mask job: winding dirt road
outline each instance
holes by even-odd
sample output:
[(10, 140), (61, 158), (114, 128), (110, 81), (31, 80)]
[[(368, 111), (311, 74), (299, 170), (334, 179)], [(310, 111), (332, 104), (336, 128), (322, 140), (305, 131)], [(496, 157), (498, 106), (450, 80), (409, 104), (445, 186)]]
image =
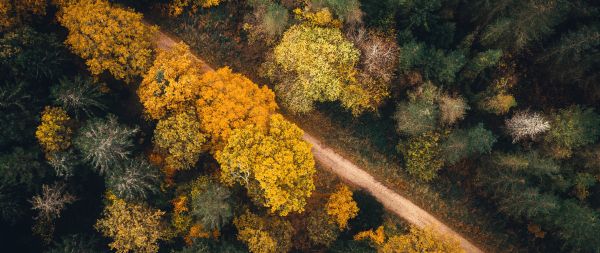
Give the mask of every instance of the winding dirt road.
[[(376, 180), (369, 174), (325, 145), (306, 132), (303, 137), (306, 141), (312, 144), (313, 155), (317, 161), (337, 175), (346, 182), (370, 192), (385, 208), (414, 225), (418, 227), (432, 226), (438, 229), (441, 233), (449, 235), (460, 240), (461, 245), (466, 252), (473, 253), (478, 253), (483, 251), (446, 225), (421, 208), (392, 190), (386, 187)], [(174, 39), (161, 31), (156, 42), (158, 48), (164, 50), (170, 50), (177, 43)], [(198, 57), (197, 58), (200, 64), (200, 68), (205, 72), (214, 70), (209, 65)]]

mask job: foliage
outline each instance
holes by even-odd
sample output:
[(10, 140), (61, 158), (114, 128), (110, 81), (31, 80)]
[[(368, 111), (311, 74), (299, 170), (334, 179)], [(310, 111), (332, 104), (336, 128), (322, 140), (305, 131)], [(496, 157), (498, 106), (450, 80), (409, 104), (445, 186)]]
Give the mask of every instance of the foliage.
[(485, 129), (482, 123), (480, 123), (475, 126), (468, 129), (459, 129), (452, 132), (442, 144), (442, 156), (444, 157), (444, 161), (450, 164), (454, 164), (462, 159), (475, 155), (490, 153), (493, 145), (496, 141), (496, 138), (491, 131)]
[(408, 92), (409, 100), (398, 103), (395, 114), (393, 116), (396, 121), (396, 130), (401, 134), (411, 136), (419, 135), (425, 132), (434, 130), (438, 124), (439, 118), (439, 107), (436, 103), (441, 94), (437, 87), (429, 83), (427, 83), (413, 90)]
[(19, 25), (30, 19), (32, 15), (38, 15), (42, 16), (46, 14), (47, 1), (43, 0), (25, 0), (21, 1), (1, 0), (0, 3), (0, 31), (3, 31), (15, 26)]
[(65, 110), (59, 107), (53, 107), (47, 106), (42, 113), (41, 122), (37, 129), (35, 134), (37, 139), (44, 150), (49, 153), (65, 150), (71, 145), (71, 140), (72, 130), (69, 125), (70, 118), (67, 114)]
[(354, 235), (353, 239), (356, 240), (361, 240), (368, 239), (375, 243), (376, 245), (380, 245), (384, 243), (385, 239), (385, 237), (384, 226), (379, 226), (374, 232), (373, 229), (365, 231), (360, 232), (355, 235)]
[(352, 191), (345, 185), (340, 185), (336, 191), (330, 195), (326, 205), (326, 210), (328, 215), (331, 216), (341, 230), (347, 228), (348, 220), (353, 218), (357, 216), (359, 210), (356, 202), (352, 198)]
[(437, 177), (437, 171), (440, 170), (444, 162), (441, 157), (441, 149), (440, 141), (441, 135), (436, 132), (426, 132), (422, 134), (408, 139), (408, 144), (404, 147), (399, 148), (404, 156), (405, 166), (408, 173), (424, 181), (430, 181)]
[(356, 68), (359, 58), (359, 52), (350, 42), (345, 39), (339, 29), (312, 26), (305, 24), (291, 26), (284, 34), (279, 44), (274, 48), (273, 57), (263, 65), (263, 75), (270, 78), (277, 83), (275, 89), (284, 106), (294, 113), (305, 113), (313, 110), (315, 102), (335, 101), (340, 98), (343, 89), (350, 84), (355, 83)]
[(458, 71), (460, 71), (466, 62), (464, 54), (459, 51), (453, 51), (445, 52), (445, 50), (428, 47), (422, 43), (414, 42), (411, 42), (401, 45), (400, 49), (399, 72), (405, 74), (409, 71), (415, 68), (421, 69), (426, 79), (434, 81), (437, 83), (452, 83), (456, 78)]
[(203, 8), (207, 8), (219, 5), (220, 1), (222, 0), (170, 0), (169, 7), (169, 14), (173, 16), (177, 16), (181, 15), (186, 8), (191, 8), (191, 12), (195, 12), (201, 7)]
[(140, 101), (144, 107), (145, 114), (150, 118), (158, 120), (170, 115), (179, 113), (189, 108), (198, 97), (200, 88), (200, 84), (199, 80), (200, 72), (199, 63), (186, 44), (180, 42), (174, 46), (171, 50), (159, 52), (153, 64), (145, 75), (137, 91)]
[(159, 192), (160, 172), (158, 168), (148, 162), (142, 157), (136, 157), (138, 158), (128, 159), (118, 164), (112, 168), (106, 179), (106, 183), (107, 189), (117, 197), (128, 202), (140, 202), (146, 200), (150, 196)]
[(360, 8), (360, 2), (357, 0), (312, 0), (311, 3), (316, 6), (322, 6), (330, 8), (339, 18), (347, 23), (354, 24), (362, 22), (362, 12)]
[(308, 213), (307, 223), (306, 227), (309, 240), (314, 245), (320, 245), (328, 247), (339, 237), (340, 231), (336, 223), (331, 221), (331, 217), (323, 210), (315, 210)]
[(235, 129), (242, 128), (248, 125), (253, 125), (260, 129), (264, 129), (266, 125), (270, 115), (274, 113), (278, 107), (276, 103), (274, 94), (268, 87), (264, 86), (260, 87), (241, 74), (233, 73), (227, 66), (214, 72), (209, 72), (203, 75), (201, 79), (200, 97), (196, 102), (197, 113), (200, 119), (201, 129), (206, 133), (210, 135), (212, 143), (218, 149), (225, 145), (231, 133)]
[(488, 50), (486, 51), (477, 53), (474, 58), (471, 59), (468, 64), (466, 64), (463, 74), (463, 76), (469, 79), (473, 79), (477, 77), (481, 72), (488, 68), (496, 66), (499, 62), (502, 55), (502, 50)]
[(315, 172), (313, 156), (310, 150), (310, 145), (301, 139), (303, 131), (292, 123), (287, 121), (280, 114), (276, 114), (271, 117), (266, 132), (255, 125), (251, 125), (241, 129), (234, 130), (227, 144), (222, 151), (216, 152), (216, 158), (221, 166), (221, 181), (228, 185), (238, 183), (246, 187), (254, 200), (268, 208), (272, 212), (277, 212), (284, 217), (291, 212), (302, 212), (306, 203), (306, 199), (311, 196), (312, 192), (315, 188), (313, 181), (313, 176)]
[(138, 132), (138, 128), (131, 128), (118, 123), (116, 116), (110, 114), (106, 119), (96, 118), (87, 121), (85, 125), (80, 129), (74, 141), (74, 146), (81, 152), (83, 160), (89, 163), (102, 174), (108, 174), (113, 166), (126, 159), (131, 154), (131, 149), (134, 145), (133, 140), (134, 135)]
[(79, 157), (74, 153), (72, 149), (67, 150), (59, 152), (53, 152), (46, 155), (47, 163), (55, 170), (56, 176), (67, 178), (73, 176), (75, 168), (79, 163)]
[(231, 221), (233, 214), (233, 208), (230, 199), (231, 192), (225, 187), (215, 182), (211, 181), (203, 182), (202, 180), (198, 180), (193, 183), (190, 195), (191, 195), (190, 207), (191, 207), (190, 213), (204, 228), (209, 230), (220, 229)]
[[(390, 95), (391, 85), (396, 67), (399, 53), (399, 48), (394, 39), (387, 35), (372, 30), (358, 29), (357, 31), (347, 34), (356, 46), (361, 52), (360, 62), (358, 67), (357, 86), (365, 94), (363, 99), (357, 99), (365, 101), (357, 106), (344, 105), (352, 110), (353, 114), (357, 115), (365, 109), (375, 111)], [(346, 103), (358, 100), (345, 98), (341, 102)], [(343, 92), (342, 95), (346, 94), (348, 92)]]
[(59, 83), (51, 87), (51, 96), (54, 100), (55, 104), (63, 108), (77, 118), (81, 112), (88, 116), (92, 115), (93, 109), (98, 109), (103, 110), (107, 108), (100, 100), (103, 95), (101, 91), (101, 85), (94, 82), (92, 78), (79, 76), (72, 78), (64, 78), (60, 79)]
[(109, 203), (104, 210), (101, 218), (96, 221), (95, 228), (105, 236), (112, 238), (113, 241), (109, 244), (110, 248), (119, 253), (126, 253), (131, 251), (140, 252), (158, 252), (158, 240), (164, 237), (161, 224), (161, 219), (164, 213), (163, 211), (157, 210), (138, 204), (134, 204), (128, 203), (108, 192), (106, 197)]
[(267, 218), (261, 217), (248, 211), (233, 220), (238, 232), (238, 240), (245, 242), (252, 253), (273, 252), (288, 252), (291, 247), (291, 242), (294, 229), (288, 221), (286, 221), (279, 217), (271, 217)]
[[(23, 81), (35, 81), (51, 79), (61, 75), (64, 71), (63, 66), (65, 63), (65, 49), (61, 41), (53, 33), (41, 33), (29, 27), (24, 26), (3, 34), (0, 40), (0, 71), (6, 68), (8, 73), (15, 78), (17, 83)], [(6, 76), (6, 81), (10, 80)]]
[(41, 181), (46, 174), (47, 167), (41, 162), (43, 158), (40, 150), (35, 148), (25, 149), (21, 147), (14, 147), (8, 152), (0, 154), (0, 185), (5, 186), (10, 186), (14, 188), (17, 186), (23, 186), (27, 191), (31, 191), (37, 189), (41, 183)]
[(552, 127), (545, 137), (545, 141), (553, 145), (560, 150), (564, 150), (565, 156), (569, 157), (573, 149), (581, 147), (588, 144), (594, 143), (600, 136), (600, 116), (591, 108), (583, 108), (579, 106), (573, 106), (561, 109), (553, 115), (550, 124)]
[(97, 247), (99, 240), (93, 236), (88, 235), (84, 234), (69, 234), (71, 235), (64, 236), (59, 239), (61, 241), (55, 242), (53, 246), (47, 253), (99, 253), (106, 252)]
[(466, 114), (466, 112), (469, 108), (466, 101), (461, 97), (453, 97), (446, 95), (441, 95), (438, 102), (440, 113), (440, 122), (447, 125), (452, 125), (456, 123), (460, 120), (464, 118)]
[(244, 19), (243, 29), (249, 33), (249, 43), (264, 42), (269, 45), (273, 44), (276, 40), (285, 30), (287, 26), (289, 17), (287, 8), (275, 2), (268, 0), (255, 0), (247, 2), (253, 8), (253, 12), (247, 15)]
[(339, 28), (343, 25), (340, 20), (334, 18), (332, 12), (327, 8), (323, 8), (319, 10), (315, 11), (311, 11), (307, 6), (302, 10), (298, 8), (293, 10), (296, 19), (307, 23), (314, 26), (330, 27), (335, 28)]
[(421, 229), (411, 226), (410, 233), (403, 235), (390, 237), (386, 243), (377, 251), (380, 253), (388, 253), (405, 252), (409, 253), (426, 252), (440, 252), (455, 253), (466, 252), (461, 248), (459, 240), (440, 234), (433, 229), (435, 228), (428, 227)]
[(57, 183), (51, 186), (47, 185), (42, 185), (42, 195), (35, 195), (30, 201), (33, 210), (35, 210), (39, 213), (35, 217), (36, 222), (33, 229), (34, 233), (41, 236), (45, 243), (49, 243), (52, 239), (54, 231), (54, 223), (56, 219), (60, 218), (60, 215), (66, 205), (76, 201), (76, 197), (65, 191), (65, 185)]
[(132, 82), (135, 77), (145, 73), (152, 61), (152, 48), (153, 36), (158, 31), (156, 27), (148, 26), (142, 22), (142, 15), (133, 11), (111, 6), (106, 0), (84, 0), (77, 3), (63, 6), (57, 18), (60, 24), (67, 28), (69, 32), (66, 42), (74, 53), (82, 57), (93, 75), (99, 75), (106, 70), (117, 79)]
[(186, 111), (170, 116), (167, 118), (159, 121), (154, 132), (154, 143), (157, 148), (164, 150), (167, 156), (165, 160), (166, 166), (177, 170), (184, 169), (188, 169), (195, 165), (199, 158), (200, 153), (204, 150), (204, 145), (206, 141), (206, 135), (200, 131), (201, 125), (193, 111)]
[(513, 116), (505, 121), (506, 128), (512, 138), (514, 143), (525, 138), (534, 139), (538, 135), (547, 131), (551, 128), (550, 124), (543, 116), (538, 113), (526, 111), (520, 111), (513, 114)]

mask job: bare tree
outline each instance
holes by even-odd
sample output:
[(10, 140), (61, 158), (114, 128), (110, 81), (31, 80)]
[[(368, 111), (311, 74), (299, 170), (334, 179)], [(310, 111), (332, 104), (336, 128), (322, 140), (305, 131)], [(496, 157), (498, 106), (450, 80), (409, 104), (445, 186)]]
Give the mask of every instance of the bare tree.
[(533, 138), (537, 135), (546, 131), (550, 129), (550, 123), (541, 115), (539, 113), (526, 111), (519, 111), (514, 114), (511, 118), (506, 120), (505, 122), (508, 132), (512, 137), (514, 143), (525, 138)]
[(42, 194), (34, 196), (30, 201), (32, 205), (32, 209), (38, 211), (38, 214), (35, 218), (36, 222), (33, 228), (34, 233), (40, 235), (47, 244), (51, 241), (54, 230), (54, 221), (60, 217), (60, 214), (67, 204), (69, 204), (75, 201), (76, 197), (65, 191), (65, 185), (61, 183), (56, 183), (51, 186), (47, 185), (42, 185)]

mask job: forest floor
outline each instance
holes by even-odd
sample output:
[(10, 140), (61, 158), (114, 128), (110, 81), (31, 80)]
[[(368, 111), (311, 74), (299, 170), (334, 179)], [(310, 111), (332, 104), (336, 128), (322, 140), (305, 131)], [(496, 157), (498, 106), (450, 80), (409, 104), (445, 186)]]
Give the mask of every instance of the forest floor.
[[(316, 160), (322, 165), (337, 175), (346, 182), (354, 186), (365, 190), (372, 194), (385, 208), (414, 225), (418, 227), (432, 226), (442, 233), (451, 236), (460, 240), (461, 245), (466, 252), (483, 252), (482, 250), (429, 213), (402, 196), (385, 186), (368, 173), (324, 144), (309, 134), (305, 132), (303, 138), (313, 146), (313, 154)], [(157, 47), (162, 50), (170, 50), (177, 43), (173, 36), (171, 36), (161, 31), (158, 36), (156, 41)], [(199, 62), (202, 73), (214, 70), (204, 61), (200, 57), (196, 56)]]

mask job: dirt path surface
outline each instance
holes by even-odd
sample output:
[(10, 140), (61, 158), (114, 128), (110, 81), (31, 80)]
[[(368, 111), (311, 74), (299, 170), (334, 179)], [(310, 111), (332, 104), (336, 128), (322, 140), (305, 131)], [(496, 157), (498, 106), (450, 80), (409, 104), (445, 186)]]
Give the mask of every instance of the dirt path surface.
[[(413, 203), (380, 183), (369, 174), (325, 145), (308, 133), (305, 133), (303, 137), (305, 141), (311, 143), (313, 147), (312, 149), (315, 159), (325, 167), (337, 175), (346, 182), (370, 192), (385, 208), (418, 227), (432, 226), (438, 229), (441, 233), (450, 235), (460, 240), (461, 245), (466, 252), (473, 253), (484, 252), (473, 244), (430, 214)], [(164, 50), (170, 50), (177, 42), (166, 33), (161, 32), (156, 40), (157, 48)], [(200, 68), (205, 72), (214, 70), (210, 66), (198, 57), (196, 57), (200, 63)]]

